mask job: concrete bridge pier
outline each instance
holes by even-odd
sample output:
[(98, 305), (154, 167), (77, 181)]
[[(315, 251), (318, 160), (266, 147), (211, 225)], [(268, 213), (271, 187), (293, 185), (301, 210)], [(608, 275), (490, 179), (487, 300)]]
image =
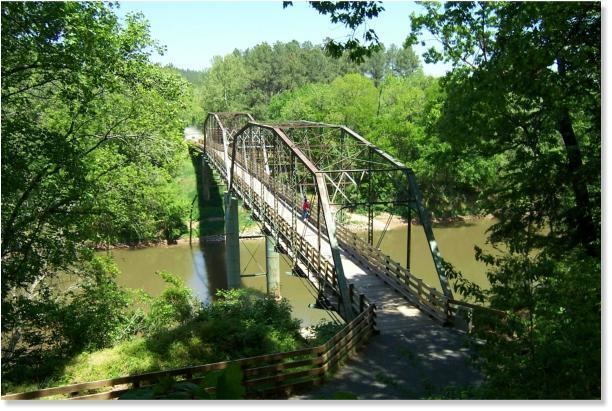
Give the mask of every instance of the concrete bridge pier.
[(237, 198), (226, 192), (224, 196), (225, 214), (225, 236), (226, 256), (227, 278), (227, 289), (239, 288), (241, 283), (240, 272), (240, 255), (239, 232), (238, 202)]
[(276, 248), (276, 242), (275, 238), (269, 235), (266, 235), (266, 274), (267, 294), (276, 298), (281, 298), (280, 277), (280, 267), (279, 263), (280, 261), (279, 254)]

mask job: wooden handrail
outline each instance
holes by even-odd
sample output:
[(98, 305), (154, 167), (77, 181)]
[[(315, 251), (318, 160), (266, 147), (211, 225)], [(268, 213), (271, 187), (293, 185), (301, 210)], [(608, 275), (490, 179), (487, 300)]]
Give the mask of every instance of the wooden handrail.
[[(290, 381), (294, 379), (309, 376), (316, 380), (320, 379), (329, 367), (337, 366), (342, 358), (341, 352), (349, 352), (370, 336), (374, 329), (375, 307), (371, 305), (329, 340), (319, 346), (287, 352), (270, 354), (228, 361), (161, 371), (76, 384), (2, 396), (1, 400), (17, 400), (36, 399), (59, 395), (68, 395), (85, 391), (107, 388), (112, 390), (100, 393), (86, 394), (78, 396), (73, 396), (69, 399), (108, 399), (115, 398), (125, 391), (141, 386), (142, 382), (154, 383), (164, 377), (174, 377), (185, 376), (188, 381), (202, 379), (193, 376), (217, 370), (221, 370), (233, 365), (239, 365), (243, 370), (243, 384), (255, 395), (260, 388), (268, 390), (267, 383), (280, 381), (289, 383), (284, 388), (291, 387)], [(306, 370), (293, 371), (300, 367), (312, 367)], [(291, 361), (285, 361), (296, 357), (309, 357)], [(265, 376), (261, 376), (267, 372), (273, 372)], [(131, 387), (122, 387), (126, 385)]]

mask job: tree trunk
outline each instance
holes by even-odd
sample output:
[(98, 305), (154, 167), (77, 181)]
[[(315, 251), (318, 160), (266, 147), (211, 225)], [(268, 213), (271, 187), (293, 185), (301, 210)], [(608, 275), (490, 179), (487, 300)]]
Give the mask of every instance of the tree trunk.
[[(583, 167), (581, 151), (574, 130), (568, 107), (562, 103), (559, 111), (558, 128), (563, 140), (566, 150), (568, 162), (567, 163), (567, 168), (571, 186), (575, 197), (576, 205), (575, 213), (571, 216), (574, 221), (570, 221), (570, 224), (575, 223), (576, 227), (575, 238), (576, 242), (582, 244), (590, 255), (594, 257), (600, 257), (600, 249), (596, 246), (597, 232), (593, 219), (590, 201), (585, 177), (583, 174)], [(567, 62), (562, 58), (556, 58), (558, 70), (563, 85), (567, 71)]]
[(574, 216), (576, 227), (576, 241), (582, 244), (590, 255), (596, 257), (600, 257), (600, 250), (595, 243), (597, 236), (596, 228), (594, 224), (591, 210), (591, 206), (586, 182), (583, 176), (582, 165), (582, 156), (567, 107), (563, 106), (561, 109), (558, 125), (567, 153), (567, 168), (571, 186), (576, 200), (576, 208)]

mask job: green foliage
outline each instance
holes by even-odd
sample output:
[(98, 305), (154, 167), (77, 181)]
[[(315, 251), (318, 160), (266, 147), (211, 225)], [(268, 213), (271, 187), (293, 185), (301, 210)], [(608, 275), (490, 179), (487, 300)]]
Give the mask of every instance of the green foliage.
[(119, 287), (115, 281), (118, 272), (112, 261), (106, 257), (90, 257), (86, 261), (84, 257), (79, 265), (71, 267), (70, 271), (63, 274), (64, 283), (56, 283), (55, 287), (62, 288), (69, 287), (65, 293), (59, 294), (47, 291), (33, 298), (19, 297), (15, 304), (5, 306), (12, 310), (4, 313), (10, 321), (16, 317), (19, 321), (18, 325), (8, 328), (3, 335), (11, 342), (3, 347), (3, 378), (8, 384), (26, 381), (42, 382), (45, 378), (54, 373), (72, 356), (83, 351), (95, 351), (118, 343), (131, 337), (145, 328), (146, 320), (144, 311), (138, 307), (139, 303), (145, 301), (140, 294), (130, 292)]
[(487, 377), (484, 385), (478, 389), (478, 395), (487, 398), (519, 398), (540, 399), (563, 398), (574, 399), (599, 398), (601, 390), (600, 346), (601, 336), (599, 325), (601, 318), (600, 262), (578, 249), (561, 257), (544, 251), (536, 255), (512, 254), (496, 257), (479, 255), (491, 268), (487, 274), (491, 285), (490, 290), (483, 290), (466, 280), (461, 280), (464, 286), (455, 288), (466, 296), (488, 301), (492, 308), (500, 309), (508, 313), (508, 317), (503, 319), (481, 317), (476, 320), (476, 335), (487, 343), (474, 344), (473, 348), (478, 354), (476, 363), (485, 373)]
[[(523, 237), (527, 229), (548, 226), (551, 234), (548, 239), (564, 247), (580, 244), (594, 256), (598, 256), (600, 230), (596, 222), (599, 216), (601, 127), (600, 122), (600, 7), (594, 3), (545, 3), (539, 4), (507, 3), (461, 3), (442, 6), (429, 4), (425, 16), (413, 19), (413, 27), (418, 31), (424, 29), (444, 36), (442, 53), (433, 60), (447, 59), (457, 68), (444, 79), (447, 96), (438, 127), (448, 141), (459, 151), (471, 150), (481, 156), (504, 155), (498, 183), (488, 194), (491, 201), (488, 206), (503, 220), (494, 230), (495, 241)], [(512, 241), (511, 248), (520, 247), (517, 241)]]
[(114, 6), (106, 3), (47, 2), (2, 3), (2, 299), (2, 325), (4, 373), (18, 372), (20, 362), (27, 373), (46, 375), (53, 366), (59, 367), (74, 352), (108, 346), (130, 335), (142, 326), (143, 312), (129, 311), (126, 306), (132, 298), (114, 283), (115, 270), (107, 263), (92, 257), (87, 248), (95, 244), (172, 240), (183, 232), (186, 207), (178, 201), (170, 186), (178, 164), (178, 153), (183, 150), (181, 115), (185, 107), (188, 88), (178, 74), (150, 63), (148, 59), (153, 50), (163, 50), (150, 36), (147, 22), (138, 14), (128, 16), (122, 24), (114, 13)]
[(130, 325), (130, 316), (137, 316), (142, 314), (132, 312), (128, 307), (132, 300), (128, 292), (120, 288), (116, 282), (118, 271), (109, 258), (97, 257), (87, 263), (82, 269), (89, 273), (82, 282), (78, 283), (78, 289), (67, 292), (66, 297), (68, 304), (61, 309), (61, 317), (58, 322), (60, 327), (58, 339), (62, 337), (66, 339), (66, 344), (74, 353), (83, 350), (89, 351), (106, 347), (112, 345), (133, 332), (125, 329)]
[(361, 72), (374, 80), (376, 86), (379, 87), (382, 80), (391, 76), (402, 77), (406, 77), (421, 71), (421, 65), (418, 57), (410, 47), (399, 48), (393, 44), (387, 50), (382, 44), (379, 50), (374, 53), (360, 65)]
[(325, 343), (339, 332), (344, 326), (340, 324), (334, 322), (321, 320), (322, 321), (308, 329), (313, 333), (314, 337), (309, 342), (311, 346), (318, 346)]
[(300, 321), (291, 317), (291, 307), (287, 300), (283, 299), (279, 302), (270, 296), (260, 297), (248, 289), (237, 289), (235, 290), (219, 290), (215, 303), (206, 307), (200, 315), (201, 321), (206, 321), (210, 333), (208, 338), (229, 358), (247, 357), (269, 352), (279, 352), (297, 349), (302, 338), (299, 333)]
[[(307, 42), (301, 44), (296, 41), (285, 43), (278, 42), (272, 45), (262, 43), (243, 51), (236, 50), (232, 53), (223, 57), (215, 57), (211, 68), (204, 73), (203, 85), (196, 92), (205, 111), (248, 111), (258, 118), (265, 117), (271, 99), (283, 92), (314, 84), (326, 84), (345, 74), (352, 73), (366, 73), (370, 76), (379, 75), (372, 72), (372, 67), (376, 64), (368, 59), (361, 65), (351, 62), (347, 56), (337, 59), (326, 56), (322, 48)], [(371, 59), (382, 60), (382, 69), (385, 75), (393, 73), (404, 77), (419, 69), (419, 64), (412, 50), (391, 46), (389, 50), (382, 51)], [(380, 79), (373, 77), (376, 82)]]
[(216, 399), (240, 399), (244, 398), (246, 391), (245, 387), (241, 385), (243, 374), (241, 368), (237, 365), (232, 365), (222, 371), (217, 380), (215, 393), (216, 395)]
[[(199, 385), (186, 381), (176, 382), (171, 378), (163, 379), (152, 387), (133, 390), (128, 391), (119, 397), (120, 400), (139, 400), (162, 399), (226, 399), (231, 400), (244, 399), (246, 394), (246, 389), (241, 384), (243, 376), (241, 368), (236, 365), (232, 365), (222, 370), (210, 372), (204, 377), (204, 381)], [(215, 391), (211, 393), (205, 391), (205, 387), (215, 387)]]
[[(365, 28), (362, 35), (363, 41), (365, 45), (361, 45), (360, 40), (355, 40), (354, 35), (357, 29), (365, 23), (366, 19), (377, 17), (380, 12), (384, 11), (384, 7), (379, 4), (382, 2), (371, 1), (365, 2), (351, 2), (343, 1), (339, 2), (323, 1), (310, 1), (310, 5), (322, 14), (326, 15), (330, 14), (330, 20), (335, 23), (341, 22), (353, 31), (353, 36), (343, 43), (328, 38), (325, 45), (326, 51), (335, 57), (341, 57), (346, 51), (351, 60), (358, 62), (363, 62), (365, 58), (370, 56), (375, 52), (379, 50), (380, 44), (377, 36), (374, 30)], [(292, 1), (284, 1), (283, 8), (292, 5)]]
[(152, 334), (167, 331), (185, 323), (195, 317), (200, 310), (199, 303), (193, 295), (191, 289), (186, 286), (181, 279), (165, 271), (156, 272), (169, 286), (164, 290), (160, 296), (154, 299), (151, 305), (149, 314), (147, 316), (147, 333)]
[[(40, 351), (39, 357), (28, 356), (30, 362), (20, 361), (3, 365), (3, 392), (42, 388), (52, 386), (105, 379), (128, 375), (223, 361), (297, 349), (309, 345), (299, 334), (300, 322), (291, 318), (291, 308), (287, 301), (261, 296), (252, 290), (219, 291), (216, 301), (203, 309), (193, 298), (189, 289), (177, 278), (161, 271), (161, 275), (169, 286), (159, 297), (133, 296), (127, 305), (122, 305), (121, 300), (101, 300), (91, 307), (64, 307), (61, 316), (67, 313), (80, 321), (71, 328), (83, 330), (82, 342), (88, 343), (89, 352), (82, 352), (70, 342), (65, 345), (68, 350), (60, 357), (57, 351)], [(241, 394), (240, 387), (235, 387), (234, 380), (241, 379), (231, 369), (224, 374), (212, 374), (207, 377), (210, 386), (228, 385), (217, 392), (225, 398), (235, 398)], [(95, 313), (112, 311), (118, 319), (110, 322), (115, 328), (103, 331), (100, 324), (86, 324), (79, 320), (85, 318), (95, 319)], [(72, 312), (71, 308), (88, 311), (86, 313)], [(63, 319), (54, 314), (58, 325)], [(22, 384), (36, 384), (26, 388)], [(103, 347), (102, 341), (110, 342)], [(109, 307), (97, 305), (107, 303)], [(90, 335), (94, 340), (86, 340)]]

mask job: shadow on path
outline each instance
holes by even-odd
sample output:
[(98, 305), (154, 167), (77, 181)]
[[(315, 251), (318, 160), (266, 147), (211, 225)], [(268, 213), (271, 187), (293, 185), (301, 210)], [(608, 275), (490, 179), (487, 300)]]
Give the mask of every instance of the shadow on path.
[(448, 386), (460, 387), (481, 383), (481, 376), (469, 366), (469, 353), (464, 344), (464, 335), (457, 331), (445, 329), (428, 319), (415, 316), (409, 321), (401, 321), (405, 326), (401, 329), (383, 332), (379, 335), (372, 337), (365, 348), (338, 370), (326, 383), (310, 392), (294, 399), (330, 399), (338, 392), (351, 392), (361, 399), (405, 399), (423, 399), (442, 394)]

